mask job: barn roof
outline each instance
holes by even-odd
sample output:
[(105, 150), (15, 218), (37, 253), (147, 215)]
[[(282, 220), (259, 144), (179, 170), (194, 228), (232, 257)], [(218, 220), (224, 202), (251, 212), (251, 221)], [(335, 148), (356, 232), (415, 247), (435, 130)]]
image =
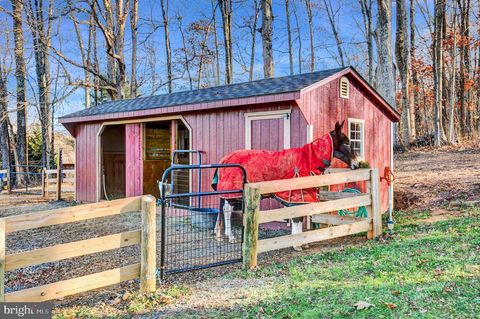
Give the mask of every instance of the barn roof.
[(248, 82), (238, 83), (194, 90), (177, 92), (174, 93), (105, 102), (94, 107), (69, 114), (63, 117), (64, 118), (105, 114), (111, 113), (135, 111), (156, 108), (223, 100), (292, 92), (298, 91), (343, 70), (344, 68), (331, 69), (296, 75), (265, 79)]
[[(353, 67), (344, 67), (301, 74), (253, 81), (180, 92), (105, 102), (96, 106), (60, 117), (59, 121), (64, 124), (70, 124), (87, 121), (118, 118), (129, 114), (134, 115), (146, 116), (152, 110), (170, 109), (177, 110), (180, 106), (193, 105), (196, 110), (207, 108), (206, 105), (236, 106), (243, 104), (233, 102), (240, 100), (256, 101), (248, 104), (260, 103), (257, 101), (270, 102), (275, 102), (283, 100), (293, 100), (299, 98), (299, 95), (294, 94), (317, 84), (347, 73), (351, 73), (373, 93), (392, 117), (394, 119), (398, 117), (398, 112), (385, 101), (358, 73)], [(263, 100), (263, 96), (270, 97)]]

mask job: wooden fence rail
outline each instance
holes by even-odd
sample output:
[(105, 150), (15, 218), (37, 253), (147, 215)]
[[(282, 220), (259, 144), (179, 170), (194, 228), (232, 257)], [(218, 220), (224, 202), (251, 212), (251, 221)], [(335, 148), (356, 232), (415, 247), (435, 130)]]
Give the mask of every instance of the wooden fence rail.
[[(38, 302), (50, 300), (115, 284), (140, 277), (140, 289), (144, 292), (153, 292), (156, 288), (155, 272), (156, 266), (155, 252), (156, 242), (156, 217), (155, 197), (147, 195), (142, 197), (135, 197), (104, 202), (7, 217), (0, 219), (0, 301), (11, 302)], [(8, 293), (5, 293), (5, 272), (20, 268), (82, 256), (86, 255), (130, 246), (140, 243), (142, 252), (140, 263), (129, 265), (84, 276)], [(96, 218), (134, 212), (142, 211), (142, 225), (141, 229), (73, 242), (17, 253), (6, 255), (5, 239), (7, 234), (24, 230), (81, 221)]]
[(55, 169), (43, 169), (42, 174), (42, 197), (46, 197), (51, 193), (55, 193), (55, 199), (60, 201), (62, 192), (71, 192), (75, 193), (76, 189), (76, 176), (75, 169), (62, 169), (59, 168)]
[[(244, 219), (243, 267), (249, 269), (257, 266), (257, 253), (294, 246), (365, 232), (368, 238), (376, 237), (381, 234), (381, 220), (379, 196), (379, 177), (377, 169), (361, 169), (353, 171), (343, 171), (326, 175), (304, 177), (285, 180), (272, 181), (246, 184), (244, 191), (245, 206)], [(260, 201), (262, 195), (293, 190), (304, 189), (366, 181), (367, 193), (358, 195), (344, 193), (340, 196), (326, 192), (322, 192), (319, 196), (330, 200), (291, 207), (260, 211)], [(314, 216), (317, 222), (321, 222), (330, 225), (329, 227), (307, 231), (302, 233), (258, 240), (258, 224), (304, 216)], [(355, 208), (365, 206), (368, 213), (368, 218), (361, 218), (345, 216), (336, 216), (329, 213), (341, 210)]]

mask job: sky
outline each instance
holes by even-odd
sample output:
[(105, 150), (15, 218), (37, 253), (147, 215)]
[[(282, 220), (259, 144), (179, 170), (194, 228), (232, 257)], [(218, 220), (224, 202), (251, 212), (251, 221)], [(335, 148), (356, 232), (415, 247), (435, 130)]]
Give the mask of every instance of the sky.
[[(160, 0), (139, 0), (139, 36), (140, 40), (138, 66), (140, 78), (151, 80), (153, 68), (160, 80), (166, 80), (164, 38), (160, 4)], [(332, 0), (332, 7), (336, 13), (337, 25), (343, 47), (348, 57), (347, 64), (353, 65), (362, 72), (365, 67), (366, 48), (364, 43), (363, 24), (360, 9), (356, 0)], [(182, 16), (182, 24), (185, 29), (193, 21), (212, 18), (212, 0), (169, 0), (170, 31), (173, 60), (180, 59), (178, 49), (182, 47), (177, 16)], [(324, 7), (324, 0), (312, 0), (315, 51), (316, 61), (315, 70), (338, 67), (337, 51), (334, 39)], [(249, 60), (250, 42), (249, 30), (242, 26), (245, 20), (249, 18), (253, 11), (253, 0), (233, 0), (233, 30), (234, 82), (248, 81), (248, 74), (241, 66), (240, 60)], [(285, 0), (273, 0), (273, 10), (274, 19), (273, 32), (275, 76), (289, 75), (289, 67), (285, 7)], [(296, 9), (290, 8), (294, 47), (295, 74), (299, 72), (298, 63), (298, 39), (296, 30), (295, 11), (298, 17), (302, 46), (302, 72), (308, 72), (310, 54), (308, 24), (304, 0), (290, 0), (291, 5)], [(52, 45), (70, 58), (80, 63), (81, 59), (73, 25), (70, 19), (64, 16), (54, 23)], [(62, 72), (62, 64), (66, 67), (73, 80), (83, 78), (83, 71), (64, 62), (60, 64), (55, 61), (56, 57), (52, 54), (51, 65), (52, 77), (55, 81), (53, 89), (60, 97), (73, 88), (66, 85)], [(84, 108), (84, 91), (80, 88), (58, 103), (55, 112), (55, 119), (64, 115)], [(30, 32), (25, 26), (26, 55), (27, 63), (29, 100), (35, 101), (35, 71)], [(11, 18), (0, 12), (0, 35), (0, 48), (12, 47), (13, 38), (8, 33), (11, 28)], [(261, 36), (257, 32), (254, 75), (257, 79), (263, 77), (263, 69)], [(8, 64), (12, 70), (8, 83), (9, 89), (13, 95), (15, 84), (11, 49), (6, 58), (11, 60)], [(125, 56), (128, 63), (131, 47), (129, 25), (127, 20)], [(187, 79), (179, 79), (174, 82), (174, 91), (189, 89)], [(425, 21), (418, 12), (416, 19), (419, 32), (425, 33)], [(29, 122), (37, 121), (38, 116), (33, 104), (29, 111)], [(222, 40), (221, 15), (217, 10), (217, 25), (220, 44)], [(57, 13), (65, 6), (65, 1), (55, 0), (55, 9)], [(152, 95), (152, 90), (146, 85), (140, 88), (141, 95)], [(0, 0), (0, 6), (10, 11), (10, 1)], [(395, 34), (395, 2), (393, 8), (393, 39)], [(87, 41), (86, 25), (82, 24), (84, 42)], [(15, 107), (15, 99), (12, 95), (9, 100), (11, 109)], [(166, 87), (163, 87), (154, 94), (166, 94)], [(427, 0), (427, 5), (431, 11), (433, 1)], [(79, 20), (84, 23), (87, 17), (78, 15)], [(62, 130), (61, 124), (56, 123), (55, 129)], [(257, 27), (261, 25), (260, 16)], [(221, 65), (223, 74), (223, 59)], [(14, 115), (11, 120), (15, 122)]]

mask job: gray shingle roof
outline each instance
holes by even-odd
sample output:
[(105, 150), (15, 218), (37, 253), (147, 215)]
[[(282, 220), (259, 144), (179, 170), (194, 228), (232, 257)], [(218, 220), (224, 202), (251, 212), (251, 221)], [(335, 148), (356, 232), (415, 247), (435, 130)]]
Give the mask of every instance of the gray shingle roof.
[(70, 118), (74, 117), (99, 115), (113, 113), (135, 111), (188, 104), (208, 102), (257, 96), (295, 92), (307, 87), (345, 69), (346, 68), (336, 68), (309, 73), (254, 81), (220, 86), (195, 90), (178, 92), (167, 94), (106, 102), (94, 107), (69, 114), (61, 118)]

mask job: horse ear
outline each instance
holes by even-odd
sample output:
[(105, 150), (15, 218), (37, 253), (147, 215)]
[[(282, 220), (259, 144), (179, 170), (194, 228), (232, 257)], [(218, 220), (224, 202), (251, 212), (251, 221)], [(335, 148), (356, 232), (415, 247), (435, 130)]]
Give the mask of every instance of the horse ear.
[(338, 121), (335, 123), (335, 131), (337, 132), (341, 131), (341, 127)]
[(340, 125), (340, 129), (342, 129), (344, 125), (345, 120), (344, 119)]

